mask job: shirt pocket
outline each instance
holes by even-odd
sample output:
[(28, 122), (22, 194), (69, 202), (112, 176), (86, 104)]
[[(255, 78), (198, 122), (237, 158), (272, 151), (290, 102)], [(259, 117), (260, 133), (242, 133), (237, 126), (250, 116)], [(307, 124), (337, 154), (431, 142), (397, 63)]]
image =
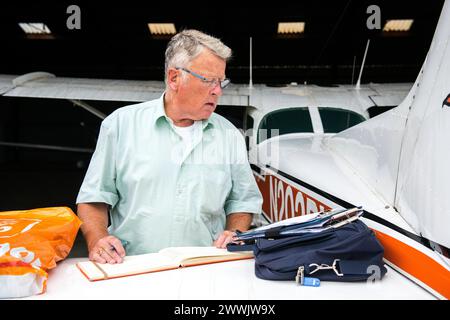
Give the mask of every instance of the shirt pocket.
[(134, 218), (138, 219), (141, 218), (153, 218), (155, 215), (155, 209), (151, 207), (142, 205), (136, 211)]
[(200, 180), (201, 183), (200, 188), (201, 192), (200, 199), (202, 199), (200, 205), (200, 212), (204, 214), (224, 214), (224, 205), (227, 197), (231, 189), (232, 184), (231, 180), (231, 176), (229, 172), (224, 170), (223, 166), (206, 165), (202, 168)]

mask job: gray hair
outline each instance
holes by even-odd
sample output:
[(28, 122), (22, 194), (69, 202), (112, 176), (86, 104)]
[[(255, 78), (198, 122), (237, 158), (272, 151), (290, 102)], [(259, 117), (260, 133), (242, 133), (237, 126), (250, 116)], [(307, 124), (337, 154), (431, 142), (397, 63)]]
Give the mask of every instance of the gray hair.
[(228, 61), (231, 57), (232, 53), (231, 49), (220, 41), (219, 39), (201, 32), (193, 29), (189, 29), (180, 32), (174, 36), (172, 38), (169, 42), (165, 54), (165, 80), (167, 80), (167, 72), (170, 67), (187, 67), (189, 63), (199, 54), (201, 53), (204, 48), (211, 50), (214, 54), (226, 61)]

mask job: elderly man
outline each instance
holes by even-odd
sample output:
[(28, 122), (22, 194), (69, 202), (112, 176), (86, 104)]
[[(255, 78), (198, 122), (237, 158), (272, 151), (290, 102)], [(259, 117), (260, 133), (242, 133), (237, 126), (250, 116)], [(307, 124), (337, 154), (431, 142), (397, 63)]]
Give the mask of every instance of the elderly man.
[[(254, 180), (246, 155), (244, 139), (238, 130), (227, 120), (213, 112), (225, 86), (230, 82), (225, 77), (226, 62), (231, 57), (231, 50), (218, 39), (195, 30), (186, 30), (174, 36), (168, 45), (165, 58), (165, 74), (166, 90), (159, 99), (121, 108), (109, 115), (102, 123), (96, 149), (77, 198), (78, 214), (83, 222), (82, 230), (88, 245), (90, 259), (102, 263), (121, 263), (126, 253), (130, 255), (155, 252), (164, 247), (177, 246), (208, 246), (225, 247), (237, 230), (248, 230), (253, 214), (260, 214), (262, 198)], [(108, 213), (111, 223), (108, 228)]]

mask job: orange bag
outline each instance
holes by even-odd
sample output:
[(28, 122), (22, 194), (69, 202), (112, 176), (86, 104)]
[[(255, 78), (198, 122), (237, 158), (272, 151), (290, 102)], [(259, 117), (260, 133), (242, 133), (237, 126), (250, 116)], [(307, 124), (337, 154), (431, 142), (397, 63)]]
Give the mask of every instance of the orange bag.
[(47, 270), (54, 268), (57, 262), (66, 258), (72, 247), (81, 222), (71, 209), (66, 207), (51, 207), (29, 210), (0, 212), (0, 298), (22, 297), (31, 295), (45, 293), (48, 276)]

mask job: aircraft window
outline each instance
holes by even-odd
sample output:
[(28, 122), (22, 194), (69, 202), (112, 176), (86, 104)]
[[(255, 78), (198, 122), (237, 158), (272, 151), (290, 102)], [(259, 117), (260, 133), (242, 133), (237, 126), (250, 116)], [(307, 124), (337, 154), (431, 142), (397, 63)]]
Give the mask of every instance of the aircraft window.
[(319, 111), (323, 125), (324, 133), (337, 133), (353, 126), (362, 122), (366, 120), (363, 116), (355, 112), (347, 110), (335, 108), (320, 108), (319, 106)]
[(239, 129), (243, 129), (244, 127), (244, 117), (246, 106), (230, 105), (217, 105), (215, 112), (216, 113), (224, 117), (232, 123), (235, 127)]
[(396, 107), (395, 105), (393, 106), (373, 106), (368, 108), (367, 110), (369, 114), (369, 118), (372, 118), (378, 115), (391, 109)]
[[(279, 135), (282, 135), (292, 133), (313, 132), (313, 128), (308, 108), (306, 107), (300, 108), (291, 108), (278, 110), (268, 113), (260, 122), (258, 133), (258, 143), (259, 143), (273, 136), (271, 130), (274, 129), (279, 129)], [(261, 131), (262, 128), (266, 131)]]

